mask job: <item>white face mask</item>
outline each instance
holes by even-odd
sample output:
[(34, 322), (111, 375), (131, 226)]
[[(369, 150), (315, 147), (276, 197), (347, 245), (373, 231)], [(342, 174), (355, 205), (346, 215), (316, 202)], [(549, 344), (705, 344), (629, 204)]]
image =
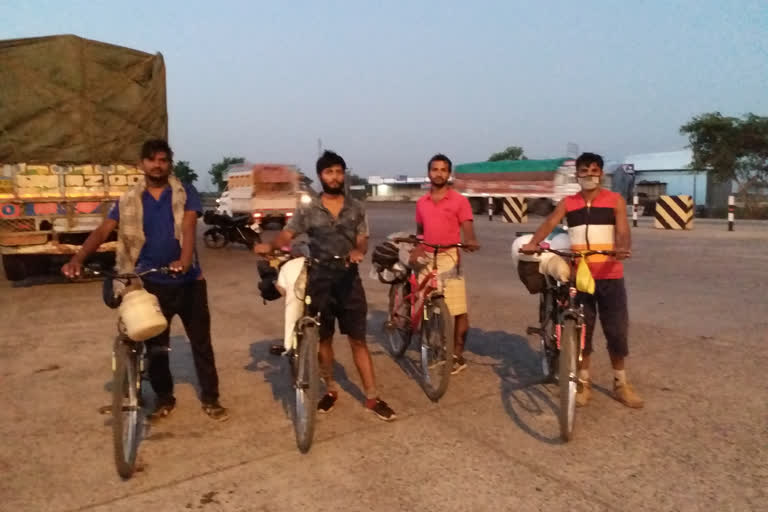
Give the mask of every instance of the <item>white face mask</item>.
[(578, 178), (579, 184), (583, 190), (591, 190), (596, 189), (600, 182), (600, 176), (588, 176), (586, 177), (582, 177)]

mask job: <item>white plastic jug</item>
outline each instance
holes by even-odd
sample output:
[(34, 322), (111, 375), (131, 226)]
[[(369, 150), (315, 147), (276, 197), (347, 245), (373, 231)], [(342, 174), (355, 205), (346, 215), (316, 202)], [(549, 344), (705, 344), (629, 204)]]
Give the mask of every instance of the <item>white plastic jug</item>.
[(132, 341), (144, 341), (160, 334), (167, 328), (167, 321), (161, 310), (157, 297), (143, 289), (129, 291), (123, 296), (119, 311), (121, 319), (125, 327), (126, 334)]

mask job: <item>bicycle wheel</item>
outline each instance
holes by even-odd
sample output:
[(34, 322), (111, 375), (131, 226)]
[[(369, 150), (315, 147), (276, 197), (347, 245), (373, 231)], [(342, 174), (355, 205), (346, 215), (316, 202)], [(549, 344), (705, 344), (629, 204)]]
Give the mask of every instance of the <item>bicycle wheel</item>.
[(318, 326), (310, 324), (302, 327), (298, 341), (298, 348), (296, 353), (293, 357), (293, 370), (295, 394), (294, 424), (297, 446), (302, 453), (306, 453), (311, 448), (315, 426), (320, 381), (319, 376), (318, 347), (319, 337)]
[(557, 380), (557, 361), (558, 363), (555, 333), (555, 321), (554, 314), (555, 306), (553, 301), (553, 297), (550, 291), (545, 291), (540, 294), (539, 320), (540, 324), (540, 360), (542, 373), (545, 382), (552, 382)]
[(572, 439), (574, 427), (577, 385), (577, 360), (579, 337), (575, 319), (565, 319), (561, 335), (559, 362), (560, 411), (559, 418), (561, 436), (564, 441), (568, 441)]
[(412, 329), (410, 315), (410, 304), (405, 302), (405, 298), (410, 292), (410, 285), (406, 282), (404, 283), (395, 283), (391, 285), (389, 293), (389, 317), (385, 324), (385, 330), (387, 341), (387, 349), (394, 358), (401, 358), (408, 348), (410, 344), (412, 336)]
[(112, 417), (114, 458), (118, 474), (125, 479), (130, 478), (134, 472), (136, 459), (143, 421), (141, 414), (139, 373), (137, 355), (130, 345), (131, 342), (121, 337), (116, 340), (114, 351), (112, 394)]
[(227, 237), (223, 231), (217, 227), (209, 229), (205, 231), (203, 235), (204, 243), (206, 247), (215, 249), (222, 248), (228, 243)]
[(442, 397), (447, 389), (452, 369), (454, 344), (453, 318), (450, 314), (443, 298), (439, 297), (431, 300), (425, 304), (425, 313), (422, 325), (421, 361), (424, 376), (423, 385), (426, 394), (431, 400), (436, 401)]

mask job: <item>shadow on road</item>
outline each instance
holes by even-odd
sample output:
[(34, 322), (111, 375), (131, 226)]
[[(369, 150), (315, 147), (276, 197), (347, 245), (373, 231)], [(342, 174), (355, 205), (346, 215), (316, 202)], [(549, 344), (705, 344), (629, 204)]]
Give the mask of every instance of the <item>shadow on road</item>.
[[(270, 353), (270, 347), (274, 344), (283, 344), (283, 339), (271, 339), (252, 343), (250, 347), (251, 362), (244, 367), (247, 371), (262, 373), (266, 382), (270, 384), (274, 402), (280, 402), (286, 415), (291, 416), (294, 403), (294, 392), (290, 367), (287, 359), (283, 356), (274, 355)], [(365, 396), (361, 389), (349, 379), (347, 372), (341, 364), (334, 362), (333, 373), (335, 379), (342, 390), (361, 402), (365, 400)], [(343, 339), (336, 339), (334, 343), (347, 342)], [(337, 335), (335, 338), (344, 338)], [(323, 394), (324, 389), (320, 388)]]
[(491, 366), (500, 379), (500, 397), (505, 410), (512, 420), (526, 433), (535, 439), (548, 444), (561, 444), (561, 440), (557, 432), (552, 436), (545, 435), (534, 428), (526, 418), (543, 414), (558, 415), (559, 407), (549, 386), (544, 384), (539, 367), (539, 354), (531, 348), (526, 338), (503, 331), (487, 331), (471, 327), (468, 334), (467, 352), (497, 360)]
[[(370, 312), (368, 318), (369, 333), (383, 349), (374, 353), (378, 354), (382, 353), (392, 358), (395, 363), (400, 367), (407, 377), (421, 385), (422, 381), (422, 377), (418, 336), (414, 335), (411, 340), (411, 344), (402, 358), (393, 358), (386, 348), (388, 345), (387, 337), (388, 333), (385, 326), (388, 316), (387, 311), (376, 310)], [(372, 349), (372, 356), (374, 352)]]

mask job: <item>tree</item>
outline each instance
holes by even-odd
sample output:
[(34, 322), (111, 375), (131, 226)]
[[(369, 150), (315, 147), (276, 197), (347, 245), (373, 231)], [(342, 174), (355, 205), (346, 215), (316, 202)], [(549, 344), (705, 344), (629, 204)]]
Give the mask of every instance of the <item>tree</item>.
[(190, 166), (188, 161), (179, 161), (174, 164), (173, 170), (175, 175), (182, 183), (190, 185), (194, 183), (198, 178), (197, 174)]
[(231, 165), (244, 163), (245, 159), (242, 157), (225, 157), (219, 162), (212, 165), (209, 171), (212, 182), (218, 187), (219, 191), (223, 191), (225, 187), (225, 173)]
[(693, 155), (693, 160), (690, 165), (694, 170), (707, 170), (710, 177), (716, 182), (736, 182), (737, 192), (747, 211), (751, 211), (757, 199), (756, 191), (768, 185), (768, 117), (763, 117), (750, 113), (743, 118), (723, 116), (720, 112), (700, 114), (680, 128), (681, 134), (688, 136)]
[(527, 160), (528, 158), (524, 155), (524, 151), (522, 147), (514, 146), (509, 146), (504, 150), (500, 152), (494, 153), (489, 157), (488, 161), (493, 162), (493, 161), (516, 160)]

